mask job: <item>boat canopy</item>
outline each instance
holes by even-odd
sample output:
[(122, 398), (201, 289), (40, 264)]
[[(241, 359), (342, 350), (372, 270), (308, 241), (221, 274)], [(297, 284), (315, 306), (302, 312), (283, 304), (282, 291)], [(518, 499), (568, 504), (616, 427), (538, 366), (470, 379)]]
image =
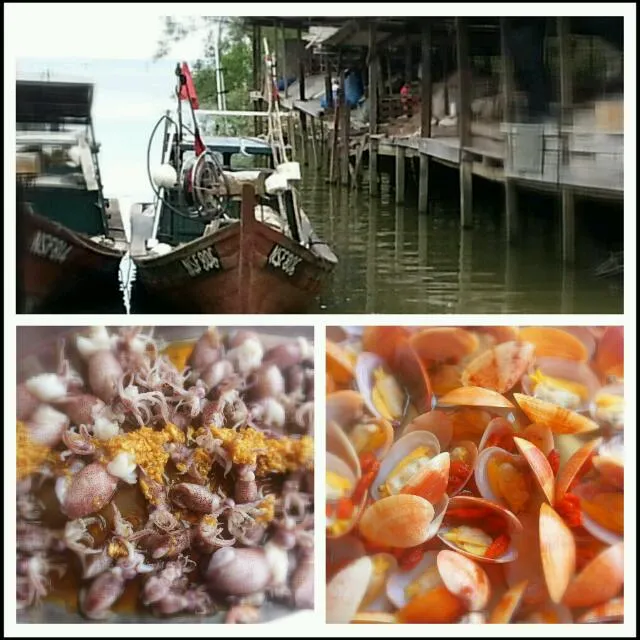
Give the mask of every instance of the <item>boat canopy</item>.
[(16, 84), (16, 122), (21, 123), (65, 123), (88, 124), (91, 120), (91, 110), (93, 94), (93, 84), (83, 82), (66, 82), (44, 81), (18, 80)]
[[(216, 152), (225, 155), (232, 155), (240, 153), (257, 156), (272, 156), (272, 151), (271, 146), (265, 141), (258, 138), (246, 137), (204, 136), (203, 142), (211, 152)], [(193, 139), (189, 137), (183, 140), (183, 147), (189, 149), (193, 147)]]

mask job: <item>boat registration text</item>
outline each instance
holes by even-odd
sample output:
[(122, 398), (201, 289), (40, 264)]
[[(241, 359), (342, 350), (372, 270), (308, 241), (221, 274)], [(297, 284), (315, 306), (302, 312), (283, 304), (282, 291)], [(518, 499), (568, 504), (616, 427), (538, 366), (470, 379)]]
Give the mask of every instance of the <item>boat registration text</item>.
[(267, 262), (270, 266), (281, 270), (290, 277), (294, 275), (297, 265), (303, 260), (284, 247), (276, 244), (274, 246), (269, 254)]
[(64, 263), (72, 249), (71, 245), (65, 241), (57, 237), (41, 231), (37, 231), (33, 237), (30, 248), (30, 252), (35, 255), (44, 258), (60, 264)]
[(210, 246), (195, 253), (181, 260), (182, 265), (190, 277), (195, 277), (204, 272), (216, 271), (220, 271), (222, 267), (220, 259), (215, 251), (214, 247)]

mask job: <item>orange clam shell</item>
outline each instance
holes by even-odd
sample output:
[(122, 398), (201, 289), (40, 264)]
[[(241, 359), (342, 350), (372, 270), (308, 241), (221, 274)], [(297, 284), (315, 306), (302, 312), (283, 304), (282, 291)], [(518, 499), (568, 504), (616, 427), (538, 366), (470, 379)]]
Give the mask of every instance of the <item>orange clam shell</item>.
[(522, 410), (532, 423), (538, 423), (549, 427), (553, 433), (562, 435), (567, 434), (577, 434), (585, 432), (599, 430), (599, 426), (596, 422), (576, 412), (543, 400), (518, 393), (514, 393), (514, 398)]
[(536, 357), (540, 357), (551, 356), (557, 358), (587, 362), (589, 355), (586, 346), (575, 336), (567, 331), (551, 327), (527, 327), (522, 329), (519, 334), (519, 339), (523, 341), (532, 343), (535, 347), (535, 353)]
[(436, 327), (424, 329), (413, 335), (410, 340), (412, 346), (421, 360), (428, 363), (441, 362), (458, 362), (478, 349), (479, 343), (477, 336), (465, 329), (454, 327)]

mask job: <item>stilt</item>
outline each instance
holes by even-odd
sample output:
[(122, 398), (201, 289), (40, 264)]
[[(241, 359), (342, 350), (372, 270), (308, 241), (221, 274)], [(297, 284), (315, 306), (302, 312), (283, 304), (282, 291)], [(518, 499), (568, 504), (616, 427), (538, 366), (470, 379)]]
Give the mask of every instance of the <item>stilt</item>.
[(404, 146), (396, 146), (395, 186), (396, 187), (395, 194), (395, 200), (396, 204), (401, 204), (405, 202), (405, 162), (406, 150)]
[(341, 184), (346, 187), (349, 183), (349, 145), (350, 123), (350, 108), (346, 101), (345, 81), (346, 77), (346, 73), (343, 65), (341, 65), (339, 79), (338, 99), (341, 116), (341, 157), (340, 166)]
[(419, 213), (427, 213), (428, 209), (428, 199), (429, 177), (429, 157), (425, 153), (421, 153), (419, 163), (419, 181), (418, 204), (418, 209)]
[(457, 106), (458, 128), (460, 147), (459, 164), (460, 186), (460, 204), (461, 228), (466, 229), (473, 227), (472, 192), (472, 160), (465, 149), (471, 144), (470, 116), (471, 90), (471, 77), (469, 59), (469, 48), (467, 24), (466, 19), (457, 17), (456, 22), (456, 45), (458, 69), (458, 93)]
[[(253, 25), (252, 32), (252, 73), (253, 89), (257, 91), (261, 90), (262, 86), (260, 82), (262, 65), (261, 60), (261, 28), (257, 25)], [(260, 117), (253, 117), (254, 125), (254, 134), (256, 137), (261, 134), (262, 125)], [(261, 104), (259, 100), (253, 100), (253, 110), (257, 111), (261, 110)]]
[(377, 133), (378, 109), (378, 93), (379, 69), (378, 58), (376, 48), (376, 23), (370, 22), (369, 27), (368, 67), (369, 77), (369, 191), (370, 195), (376, 195), (379, 193), (378, 182), (378, 170), (377, 139), (374, 137)]
[[(302, 103), (306, 101), (305, 86), (305, 73), (304, 46), (302, 38), (302, 29), (299, 27), (297, 31), (297, 41), (299, 61), (299, 67), (298, 71), (299, 81), (299, 99)], [(301, 154), (304, 166), (308, 165), (308, 138), (307, 117), (305, 113), (300, 111), (301, 145)]]
[(281, 25), (282, 41), (282, 75), (283, 83), (284, 97), (287, 98), (288, 96), (287, 75), (287, 68), (286, 41), (286, 34), (284, 24)]
[(328, 54), (325, 58), (325, 93), (327, 104), (327, 110), (331, 110), (334, 106), (332, 84), (332, 77), (330, 60)]
[[(568, 19), (563, 17), (557, 17), (557, 34), (559, 39), (560, 67), (561, 137), (561, 155), (560, 159), (561, 173), (563, 168), (569, 164), (569, 153), (567, 136), (563, 133), (572, 123), (572, 113), (573, 91), (571, 76), (570, 36), (568, 26)], [(573, 190), (563, 185), (561, 189), (562, 219), (562, 248), (563, 260), (567, 263), (573, 263), (575, 259), (575, 207)]]
[[(421, 47), (421, 68), (422, 72), (421, 85), (421, 138), (426, 139), (430, 138), (431, 132), (432, 94), (431, 61), (431, 43), (432, 37), (431, 24), (428, 20), (422, 24)], [(428, 209), (429, 171), (429, 156), (425, 153), (421, 153), (419, 161), (418, 194), (418, 213), (426, 213)]]
[[(511, 59), (507, 46), (506, 29), (506, 18), (500, 18), (500, 31), (503, 96), (503, 122), (512, 123), (513, 71)], [(505, 164), (505, 175), (504, 179), (505, 193), (506, 242), (513, 243), (517, 240), (519, 229), (516, 186), (507, 174), (511, 163), (508, 158)], [(507, 154), (511, 150), (507, 144)]]
[(318, 171), (320, 168), (320, 164), (317, 150), (316, 127), (316, 118), (310, 116), (310, 132), (312, 153), (313, 155), (314, 166)]

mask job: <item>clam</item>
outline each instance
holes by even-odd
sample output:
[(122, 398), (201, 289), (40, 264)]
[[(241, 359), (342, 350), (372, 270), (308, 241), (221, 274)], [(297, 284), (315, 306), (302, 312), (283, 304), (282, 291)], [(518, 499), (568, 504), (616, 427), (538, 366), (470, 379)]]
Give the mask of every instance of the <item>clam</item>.
[(399, 327), (391, 326), (373, 327), (364, 327), (362, 334), (362, 348), (364, 352), (374, 353), (390, 364), (394, 364), (396, 353), (396, 348), (399, 343), (410, 335), (409, 329), (405, 327)]
[(619, 597), (613, 599), (606, 603), (593, 608), (581, 615), (576, 621), (578, 623), (619, 623), (623, 622), (624, 616), (624, 601), (623, 597)]
[(515, 393), (514, 398), (522, 410), (532, 423), (542, 424), (549, 427), (553, 433), (562, 435), (567, 434), (577, 434), (599, 429), (598, 424), (592, 420), (574, 411), (569, 410), (552, 403), (539, 399), (530, 397), (523, 394)]
[(431, 524), (434, 520), (435, 512), (434, 506), (429, 502), (418, 496), (406, 494), (399, 494), (378, 500), (365, 509), (360, 519), (359, 530), (364, 539), (373, 543), (388, 547), (403, 548), (410, 548), (423, 543), (428, 540), (432, 532)]
[(574, 622), (571, 613), (567, 607), (553, 603), (545, 603), (544, 605), (537, 607), (534, 611), (529, 613), (525, 616), (517, 620), (517, 622), (535, 624), (568, 624)]
[(369, 411), (376, 416), (391, 421), (400, 421), (407, 410), (408, 399), (407, 395), (385, 363), (380, 357), (372, 353), (361, 353), (358, 357), (355, 370), (357, 387), (363, 398)]
[(437, 404), (440, 407), (479, 407), (493, 409), (513, 409), (514, 405), (505, 397), (497, 392), (479, 387), (471, 386), (466, 386), (454, 390), (439, 398)]
[(513, 437), (515, 433), (513, 422), (501, 417), (496, 417), (491, 420), (487, 426), (480, 440), (478, 447), (480, 453), (486, 448), (491, 447), (498, 447), (512, 453), (516, 453), (515, 445), (513, 441)]
[(396, 570), (390, 575), (386, 585), (386, 594), (388, 599), (396, 608), (401, 609), (416, 597), (444, 584), (436, 563), (437, 552), (428, 550), (417, 565), (408, 571)]
[(550, 327), (527, 327), (520, 330), (519, 337), (520, 340), (531, 343), (535, 346), (535, 353), (537, 358), (549, 356), (556, 358), (586, 362), (589, 356), (588, 350), (582, 342), (575, 336), (566, 330)]
[(477, 463), (478, 455), (478, 449), (474, 443), (470, 441), (461, 441), (452, 445), (449, 454), (450, 460), (449, 475), (449, 479), (446, 492), (449, 497), (454, 497), (464, 489), (472, 476)]
[(398, 621), (405, 623), (438, 623), (445, 624), (455, 622), (464, 614), (465, 610), (463, 602), (449, 591), (445, 586), (441, 585), (415, 597), (396, 613)]
[(572, 487), (591, 458), (602, 442), (602, 438), (597, 438), (586, 443), (575, 452), (561, 469), (558, 474), (556, 484), (556, 501), (561, 500)]
[(605, 381), (616, 379), (622, 379), (624, 376), (624, 328), (620, 326), (607, 328), (598, 343), (594, 363), (595, 367)]
[(434, 503), (440, 500), (446, 489), (449, 473), (449, 454), (440, 455), (439, 441), (432, 433), (424, 431), (415, 431), (400, 438), (391, 448), (381, 463), (380, 468), (371, 488), (371, 495), (374, 500), (400, 493), (415, 493)]
[(491, 587), (489, 579), (483, 568), (471, 559), (453, 551), (443, 550), (437, 554), (437, 567), (441, 577), (447, 589), (461, 600), (469, 611), (480, 611), (485, 608), (491, 595)]
[(357, 612), (366, 593), (373, 571), (373, 564), (370, 557), (364, 556), (350, 564), (334, 575), (327, 585), (326, 594), (326, 619), (328, 623), (349, 623)]
[(585, 411), (589, 408), (591, 401), (601, 386), (597, 377), (586, 363), (552, 357), (537, 358), (532, 372), (525, 375), (522, 380), (522, 391), (527, 395), (547, 401), (570, 410)]
[(494, 624), (506, 624), (510, 622), (519, 608), (523, 600), (529, 581), (525, 579), (515, 585), (506, 591), (495, 606), (489, 618), (489, 623)]
[[(344, 461), (331, 453), (326, 454), (326, 486), (327, 516), (326, 533), (327, 537), (338, 537), (344, 535), (350, 531), (356, 523), (360, 505), (354, 505), (349, 501), (359, 479), (353, 469)], [(348, 513), (341, 513), (341, 507), (345, 500), (348, 504)]]
[(451, 418), (447, 413), (437, 410), (431, 410), (416, 417), (406, 426), (402, 433), (402, 436), (415, 431), (426, 431), (434, 434), (438, 439), (441, 451), (446, 449), (451, 441), (453, 433), (453, 424)]
[(517, 558), (516, 539), (522, 532), (522, 526), (514, 514), (504, 508), (485, 499), (466, 496), (458, 496), (451, 499), (442, 525), (437, 536), (449, 547), (476, 561), (497, 564), (512, 562)]
[(332, 575), (357, 559), (366, 555), (366, 550), (362, 541), (353, 535), (348, 534), (337, 538), (327, 538), (326, 543), (326, 552), (327, 574)]
[(518, 434), (521, 438), (527, 440), (537, 446), (547, 458), (551, 452), (555, 449), (555, 444), (553, 434), (550, 428), (545, 425), (533, 423), (529, 425)]
[(481, 335), (487, 335), (491, 336), (495, 343), (498, 344), (505, 342), (518, 340), (520, 330), (518, 327), (504, 326), (490, 326), (486, 327), (482, 326), (483, 327), (468, 327), (472, 330)]
[(365, 413), (365, 397), (353, 390), (340, 390), (328, 395), (326, 399), (326, 419), (327, 423), (332, 421), (341, 426), (352, 424), (362, 418)]
[(449, 364), (439, 363), (428, 368), (428, 374), (432, 392), (437, 396), (441, 396), (463, 385), (461, 378), (464, 369), (461, 364)]
[(395, 557), (388, 553), (378, 553), (371, 556), (373, 568), (370, 580), (365, 594), (360, 605), (360, 609), (364, 611), (381, 611), (388, 612), (391, 608), (391, 604), (387, 597), (385, 589), (389, 577), (397, 568), (397, 561)]
[(574, 326), (570, 327), (556, 327), (571, 334), (581, 341), (587, 352), (587, 360), (591, 360), (595, 353), (597, 345), (596, 337), (592, 329), (582, 326)]
[(532, 472), (533, 476), (543, 493), (548, 502), (553, 504), (554, 500), (554, 474), (549, 462), (543, 452), (534, 444), (524, 439), (514, 437), (514, 442), (520, 453), (526, 461)]
[(618, 434), (600, 446), (597, 453), (592, 459), (592, 463), (594, 467), (598, 472), (602, 481), (611, 486), (621, 490), (624, 490), (624, 446), (622, 436)]
[(522, 456), (515, 455), (496, 447), (489, 447), (479, 454), (474, 474), (476, 485), (481, 496), (490, 501), (506, 508), (517, 514), (526, 509), (531, 501), (532, 494), (527, 463)]
[(580, 499), (580, 505), (582, 513), (582, 524), (587, 531), (596, 538), (610, 545), (616, 544), (622, 541), (624, 528), (624, 493), (595, 481), (581, 483), (573, 489), (573, 493)]
[(624, 562), (623, 543), (621, 542), (605, 549), (586, 565), (580, 573), (572, 580), (563, 597), (563, 603), (570, 607), (592, 607), (604, 603), (618, 595), (624, 585)]
[(557, 604), (561, 602), (564, 595), (574, 574), (576, 566), (576, 546), (573, 534), (558, 514), (548, 504), (543, 503), (540, 509), (539, 530), (540, 550), (543, 570), (547, 587), (551, 600)]
[(343, 347), (328, 339), (326, 340), (326, 366), (327, 376), (329, 376), (339, 385), (347, 385), (351, 383), (355, 375), (354, 366), (355, 357)]
[(479, 343), (478, 337), (466, 329), (451, 327), (436, 327), (421, 330), (414, 334), (410, 339), (411, 344), (419, 358), (425, 363), (446, 362), (458, 362), (478, 349)]
[(418, 415), (432, 409), (432, 391), (427, 370), (411, 345), (409, 339), (402, 339), (396, 346), (393, 371), (399, 381), (407, 391), (411, 400), (408, 414), (412, 419)]
[(624, 385), (619, 382), (602, 387), (594, 396), (590, 408), (590, 416), (597, 422), (604, 425), (608, 425), (617, 430), (621, 430), (624, 425)]
[(463, 372), (461, 378), (462, 386), (474, 386), (492, 390), (500, 394), (510, 391), (520, 380), (529, 368), (534, 359), (534, 345), (524, 342), (511, 341), (502, 343), (482, 353), (469, 363)]
[(340, 459), (348, 465), (354, 475), (359, 478), (361, 474), (360, 462), (357, 454), (351, 442), (343, 430), (334, 422), (327, 423), (326, 446), (327, 453), (331, 454)]

